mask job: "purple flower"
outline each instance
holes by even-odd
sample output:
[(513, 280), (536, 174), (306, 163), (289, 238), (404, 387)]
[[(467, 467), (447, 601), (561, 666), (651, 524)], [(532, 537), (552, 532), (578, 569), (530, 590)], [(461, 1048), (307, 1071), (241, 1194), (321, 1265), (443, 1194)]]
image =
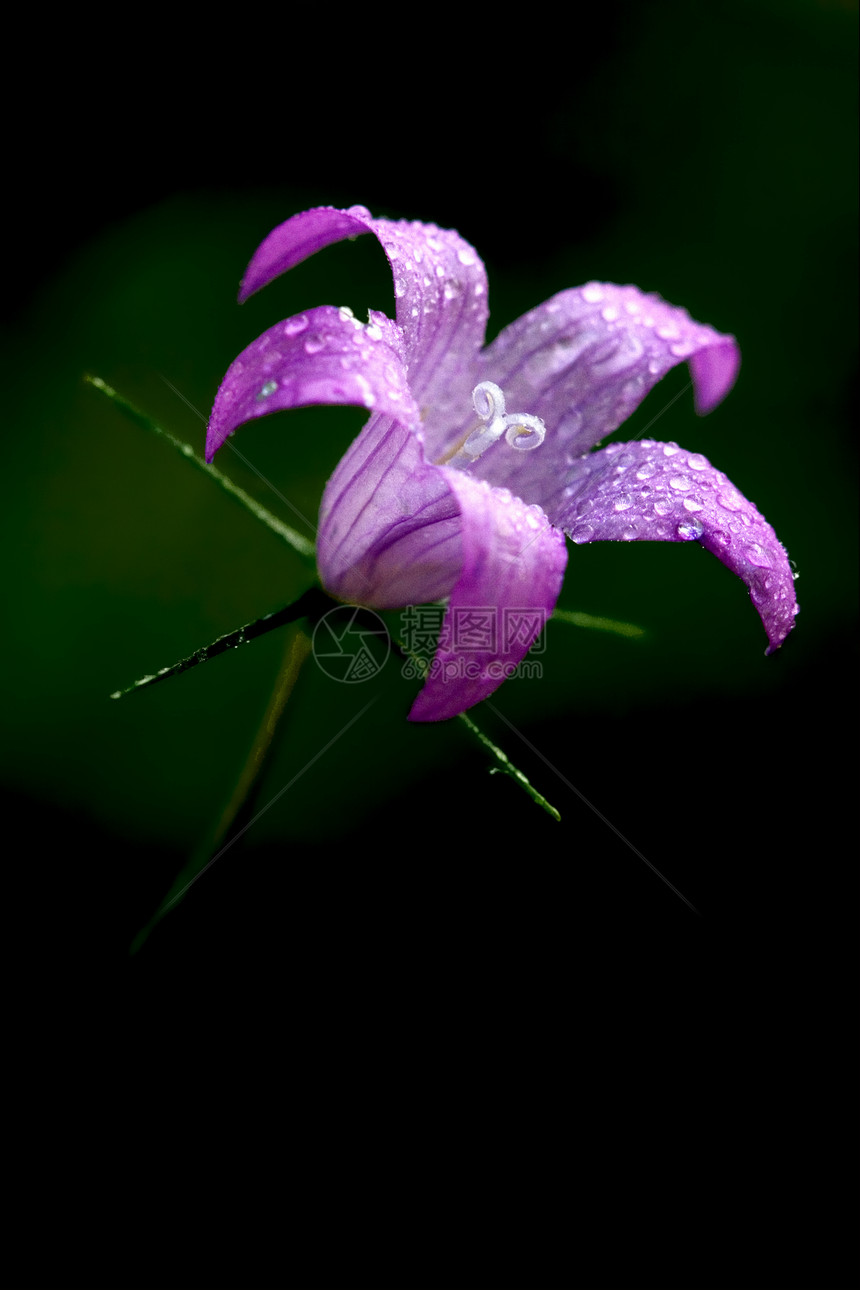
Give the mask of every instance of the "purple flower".
[[(447, 599), (448, 608), (433, 667), (409, 714), (412, 720), (441, 720), (461, 712), (493, 692), (529, 649), (557, 600), (567, 559), (564, 533), (576, 544), (598, 540), (698, 542), (747, 583), (773, 652), (790, 632), (797, 609), (792, 575), (784, 549), (761, 514), (702, 455), (646, 439), (589, 451), (628, 418), (655, 383), (681, 360), (689, 362), (699, 414), (708, 413), (730, 391), (740, 365), (737, 342), (639, 289), (598, 283), (561, 292), (517, 320), (484, 348), (488, 311), (486, 271), (475, 250), (456, 233), (416, 222), (376, 220), (363, 207), (321, 208), (295, 215), (266, 237), (251, 261), (240, 291), (240, 301), (326, 245), (371, 231), (381, 242), (393, 271), (397, 322), (372, 310), (365, 325), (346, 308), (316, 307), (271, 327), (232, 363), (216, 396), (207, 434), (207, 460), (240, 424), (276, 410), (316, 404), (361, 404), (371, 417), (332, 475), (322, 498), (317, 548), (320, 579), (333, 597), (380, 609)], [(496, 630), (467, 648), (454, 628), (470, 612), (496, 615)], [(529, 624), (525, 630), (504, 632), (501, 620)]]

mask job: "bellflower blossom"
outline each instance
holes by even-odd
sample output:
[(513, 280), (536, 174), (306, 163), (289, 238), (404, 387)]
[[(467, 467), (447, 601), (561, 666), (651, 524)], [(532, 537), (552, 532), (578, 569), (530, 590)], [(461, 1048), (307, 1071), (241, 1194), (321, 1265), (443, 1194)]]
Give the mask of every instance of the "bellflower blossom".
[[(699, 414), (711, 411), (732, 388), (740, 362), (736, 341), (636, 287), (596, 283), (561, 292), (513, 322), (486, 348), (487, 282), (482, 260), (457, 233), (423, 223), (374, 219), (363, 206), (318, 208), (295, 215), (273, 231), (255, 252), (240, 289), (240, 302), (283, 272), (329, 244), (371, 231), (381, 243), (393, 271), (397, 321), (372, 310), (365, 325), (346, 308), (316, 306), (270, 328), (232, 363), (218, 392), (207, 432), (207, 460), (243, 422), (274, 411), (314, 404), (358, 404), (372, 414), (325, 486), (320, 515), (316, 557), (323, 586), (340, 600), (375, 608), (396, 608), (447, 598), (448, 606), (434, 662), (409, 718), (427, 722), (454, 716), (492, 693), (530, 648), (557, 600), (567, 559), (564, 534), (576, 544), (599, 540), (691, 542), (705, 547), (746, 583), (773, 652), (786, 639), (797, 611), (793, 577), (784, 549), (763, 517), (704, 456), (648, 439), (590, 450), (629, 417), (656, 382), (682, 360), (689, 362)], [(511, 641), (498, 636), (464, 661), (451, 616), (471, 608), (533, 616), (531, 626)]]

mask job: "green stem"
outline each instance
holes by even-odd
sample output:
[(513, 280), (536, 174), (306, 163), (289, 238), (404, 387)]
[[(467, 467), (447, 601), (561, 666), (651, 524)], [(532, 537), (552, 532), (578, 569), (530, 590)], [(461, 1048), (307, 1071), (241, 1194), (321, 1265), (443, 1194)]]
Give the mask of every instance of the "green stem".
[[(249, 826), (254, 799), (264, 770), (270, 759), (277, 727), (302, 667), (311, 651), (311, 639), (298, 628), (291, 633), (269, 701), (233, 790), (210, 834), (191, 856), (151, 919), (137, 934), (130, 947), (130, 954), (135, 954), (143, 945), (158, 922), (177, 905), (191, 886)], [(231, 832), (233, 836), (225, 842)]]
[(312, 542), (284, 523), (216, 468), (194, 452), (193, 448), (168, 432), (97, 376), (85, 373), (84, 380), (110, 399), (135, 423), (163, 438), (183, 456), (216, 483), (229, 495), (287, 543), (304, 558), (313, 558), (315, 548)]
[(559, 621), (583, 628), (614, 633), (631, 638), (645, 636), (645, 629), (633, 624), (573, 611), (561, 610), (556, 608), (551, 615), (552, 621)]
[(115, 700), (140, 689), (170, 678), (267, 633), (281, 626), (306, 616), (314, 623), (324, 608), (336, 604), (320, 587), (312, 587), (293, 603), (223, 635), (210, 644), (200, 647), (191, 655), (153, 674), (146, 675), (127, 687), (115, 691), (109, 696)]
[(471, 718), (462, 712), (458, 718), (495, 758), (500, 765), (491, 769), (491, 773), (504, 773), (510, 776), (532, 799), (535, 803), (543, 809), (556, 821), (560, 823), (561, 817), (557, 809), (532, 786), (525, 774), (515, 767), (505, 753), (482, 732)]

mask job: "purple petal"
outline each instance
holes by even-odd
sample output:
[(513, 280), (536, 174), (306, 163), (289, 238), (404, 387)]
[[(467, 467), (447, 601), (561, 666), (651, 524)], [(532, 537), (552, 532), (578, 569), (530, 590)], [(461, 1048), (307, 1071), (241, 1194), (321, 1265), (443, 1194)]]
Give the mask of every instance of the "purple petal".
[(375, 234), (386, 252), (393, 273), (397, 323), (404, 337), (404, 356), (414, 397), (423, 412), (429, 454), (436, 459), (446, 449), (451, 422), (468, 411), (475, 361), (484, 340), (487, 316), (487, 283), (484, 267), (475, 250), (456, 233), (418, 222), (374, 220), (365, 208), (356, 206), (344, 211), (328, 208), (314, 209), (292, 217), (269, 234), (252, 258), (241, 287), (240, 301), (326, 245), (367, 232)]
[(419, 437), (387, 416), (374, 416), (351, 445), (326, 487), (321, 504), (317, 551), (319, 573), (326, 588), (342, 600), (380, 608), (397, 608), (412, 603), (423, 603), (447, 596), (461, 573), (462, 557), (460, 509), (442, 470), (425, 462)]
[[(701, 414), (709, 411), (729, 392), (738, 371), (739, 353), (735, 340), (691, 319), (686, 311), (629, 286), (593, 283), (560, 293), (507, 327), (481, 355), (479, 379), (493, 380), (504, 391), (509, 412), (531, 413), (544, 419), (548, 432), (542, 447), (530, 453), (510, 452), (502, 442), (487, 451), (476, 472), (491, 482), (508, 487), (531, 502), (546, 506), (559, 476), (567, 473), (572, 462), (627, 420), (654, 385), (676, 364), (688, 360), (696, 391), (696, 407)], [(467, 416), (460, 429), (469, 428)]]
[(792, 629), (797, 611), (793, 575), (784, 549), (771, 526), (748, 500), (700, 454), (685, 452), (676, 445), (645, 440), (615, 445), (581, 459), (568, 474), (566, 485), (550, 513), (553, 523), (562, 527), (576, 544), (600, 540), (646, 540), (699, 542), (746, 583), (767, 632), (770, 653), (780, 646)]
[(242, 303), (251, 295), (280, 275), (326, 246), (371, 231), (373, 222), (366, 208), (357, 206), (344, 211), (329, 207), (316, 208), (297, 214), (275, 228), (258, 247), (247, 269), (240, 288), (239, 299)]
[(394, 417), (417, 434), (420, 422), (400, 358), (379, 326), (363, 326), (347, 312), (323, 305), (284, 321), (267, 330), (231, 364), (217, 394), (208, 426), (206, 457), (210, 461), (229, 435), (245, 421), (280, 410), (316, 404), (355, 404)]
[(527, 653), (557, 601), (567, 558), (563, 536), (537, 507), (530, 507), (506, 491), (495, 489), (456, 470), (439, 468), (457, 499), (462, 519), (462, 570), (452, 593), (429, 677), (408, 715), (415, 721), (437, 721), (457, 715), (494, 692)]
[(404, 335), (404, 354), (413, 396), (421, 409), (428, 456), (435, 459), (444, 453), (450, 438), (451, 425), (469, 409), (479, 351), (484, 341), (488, 314), (486, 273), (477, 252), (455, 232), (416, 222), (376, 220), (372, 227), (385, 250), (393, 271), (397, 322)]

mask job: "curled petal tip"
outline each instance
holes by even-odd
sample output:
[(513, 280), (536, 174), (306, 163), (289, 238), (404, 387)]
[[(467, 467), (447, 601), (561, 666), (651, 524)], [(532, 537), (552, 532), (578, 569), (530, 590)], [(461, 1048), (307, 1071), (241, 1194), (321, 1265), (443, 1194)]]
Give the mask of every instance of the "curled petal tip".
[(642, 440), (626, 444), (614, 444), (573, 464), (558, 509), (552, 513), (553, 522), (562, 525), (576, 545), (601, 540), (694, 542), (700, 544), (743, 580), (766, 631), (771, 653), (779, 647), (792, 629), (797, 611), (793, 574), (785, 550), (764, 517), (702, 454), (685, 452), (675, 444)]
[(696, 412), (700, 415), (706, 415), (722, 402), (735, 384), (740, 366), (740, 351), (734, 337), (726, 337), (722, 343), (709, 346), (691, 355), (689, 365), (694, 384)]
[(314, 209), (295, 215), (274, 229), (259, 246), (246, 270), (240, 289), (238, 298), (240, 303), (277, 277), (327, 245), (371, 231), (372, 221), (365, 208), (353, 207), (346, 211), (325, 207)]
[(414, 429), (420, 422), (403, 365), (379, 328), (363, 325), (347, 310), (321, 306), (276, 324), (243, 351), (228, 370), (216, 396), (207, 432), (206, 455), (208, 462), (239, 425), (272, 412), (311, 405), (354, 405), (385, 414)]

